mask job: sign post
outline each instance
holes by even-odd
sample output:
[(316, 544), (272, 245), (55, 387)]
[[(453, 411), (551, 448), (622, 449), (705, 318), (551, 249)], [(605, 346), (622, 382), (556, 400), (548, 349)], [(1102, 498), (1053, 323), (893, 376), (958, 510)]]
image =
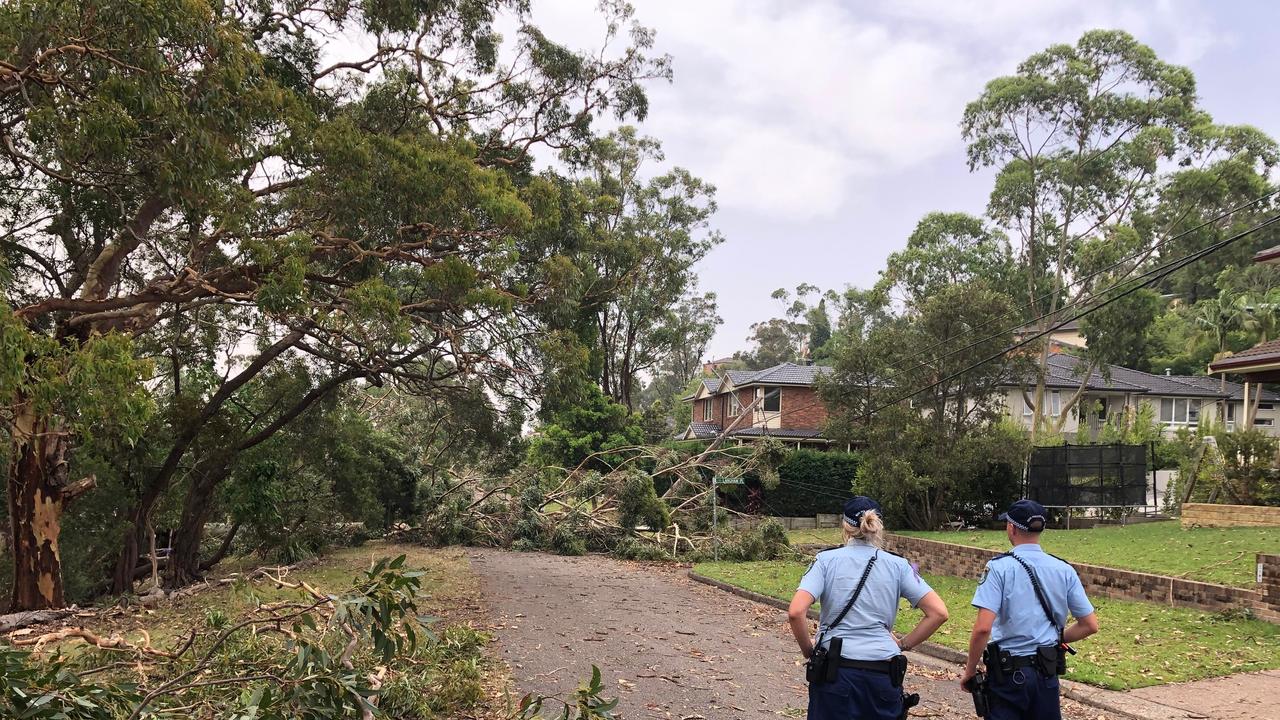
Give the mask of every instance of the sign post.
[(718, 563), (719, 557), (718, 522), (717, 487), (727, 485), (745, 485), (742, 477), (732, 478), (713, 476), (711, 489), (712, 497), (712, 508), (713, 512), (712, 525), (714, 556), (714, 561)]

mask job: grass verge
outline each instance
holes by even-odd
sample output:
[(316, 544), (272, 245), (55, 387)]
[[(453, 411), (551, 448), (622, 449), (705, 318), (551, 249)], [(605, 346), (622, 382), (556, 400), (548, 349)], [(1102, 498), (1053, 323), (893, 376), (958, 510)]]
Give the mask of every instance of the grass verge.
[[(1182, 529), (1176, 520), (1120, 526), (1106, 526), (1085, 530), (1049, 530), (1043, 537), (1044, 550), (1076, 562), (1120, 568), (1239, 587), (1252, 587), (1255, 583), (1256, 553), (1280, 553), (1280, 530), (1264, 528), (1204, 528)], [(1004, 531), (968, 530), (939, 532), (901, 531), (905, 535), (1001, 551), (1009, 549)], [(791, 531), (790, 538), (793, 544), (837, 545), (840, 541), (840, 529)]]
[[(1070, 659), (1067, 678), (1107, 688), (1121, 690), (1280, 667), (1280, 626), (1248, 618), (1097, 597), (1095, 603), (1102, 628), (1099, 634), (1078, 644), (1078, 654)], [(705, 563), (694, 566), (696, 573), (780, 599), (790, 600), (807, 566), (801, 563), (780, 562)], [(932, 641), (962, 651), (967, 649), (969, 631), (977, 613), (969, 603), (976, 585), (975, 581), (955, 577), (924, 575), (927, 582), (945, 599), (952, 617), (933, 637)], [(895, 629), (900, 633), (908, 631), (920, 616), (904, 604)]]

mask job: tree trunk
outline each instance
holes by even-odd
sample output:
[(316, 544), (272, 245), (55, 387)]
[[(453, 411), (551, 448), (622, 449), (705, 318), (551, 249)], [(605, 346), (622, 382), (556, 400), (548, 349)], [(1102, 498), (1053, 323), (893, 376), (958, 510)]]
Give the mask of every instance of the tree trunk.
[(67, 440), (65, 433), (48, 419), (38, 417), (27, 398), (18, 398), (16, 405), (20, 409), (13, 425), (8, 472), (7, 493), (14, 567), (11, 595), (11, 612), (59, 608), (65, 605), (60, 559), (59, 539), (62, 514), (67, 503), (94, 485), (94, 478), (88, 478), (69, 485), (67, 481), (68, 467), (65, 459)]
[(135, 580), (135, 570), (139, 562), (140, 550), (147, 538), (147, 531), (154, 509), (160, 498), (159, 487), (153, 486), (148, 488), (130, 513), (130, 523), (123, 533), (121, 553), (118, 557), (112, 580), (111, 593), (117, 595), (132, 591)]
[(202, 577), (202, 572), (199, 553), (206, 523), (210, 514), (214, 492), (220, 482), (230, 474), (231, 464), (227, 461), (219, 467), (194, 475), (186, 496), (180, 523), (174, 532), (169, 560), (165, 573), (165, 583), (168, 588), (180, 588), (197, 581)]

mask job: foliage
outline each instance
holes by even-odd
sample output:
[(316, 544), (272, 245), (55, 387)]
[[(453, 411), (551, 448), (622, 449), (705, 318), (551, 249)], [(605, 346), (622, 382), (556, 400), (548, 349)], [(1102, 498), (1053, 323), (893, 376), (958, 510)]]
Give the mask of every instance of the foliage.
[[(423, 573), (405, 569), (405, 556), (382, 559), (360, 574), (348, 591), (326, 596), (305, 583), (274, 578), (295, 591), (292, 599), (255, 606), (239, 618), (212, 607), (206, 612), (203, 627), (192, 628), (174, 653), (128, 644), (112, 653), (94, 650), (42, 655), (0, 644), (0, 712), (9, 717), (87, 720), (162, 717), (180, 710), (194, 717), (264, 718), (270, 720), (355, 717), (390, 718), (448, 717), (477, 711), (491, 700), (484, 650), (490, 638), (469, 626), (453, 624), (440, 628), (435, 618), (420, 617), (417, 602)], [(529, 695), (510, 718), (533, 718), (558, 706), (556, 717), (607, 718), (614, 702), (601, 697), (604, 687), (596, 680), (585, 684), (569, 705)], [(118, 662), (124, 653), (131, 661)]]
[(778, 481), (775, 487), (763, 487), (759, 472), (747, 477), (747, 497), (743, 504), (745, 509), (781, 517), (810, 516), (821, 513), (838, 513), (845, 500), (852, 496), (853, 484), (860, 458), (857, 453), (800, 449), (787, 451), (783, 460), (778, 464), (776, 472)]
[[(1275, 143), (1254, 128), (1217, 126), (1197, 104), (1194, 78), (1189, 70), (1162, 62), (1151, 49), (1122, 31), (1087, 31), (1074, 45), (1058, 44), (1027, 58), (1013, 75), (992, 80), (965, 111), (962, 123), (971, 169), (995, 167), (997, 174), (988, 205), (988, 217), (1014, 237), (1027, 307), (1042, 329), (1068, 317), (1063, 307), (1117, 297), (1107, 289), (1162, 260), (1184, 256), (1251, 224), (1267, 209), (1261, 205), (1217, 222), (1205, 222), (1230, 207), (1258, 197), (1268, 188), (1265, 175), (1278, 159)], [(1087, 316), (1081, 327), (1088, 341), (1086, 376), (1103, 363), (1147, 366), (1148, 324), (1161, 309), (1156, 292), (1142, 291)], [(1048, 343), (1044, 344), (1030, 400), (1035, 411), (1034, 434), (1060, 433), (1082, 393), (1071, 394), (1053, 414), (1044, 406)], [(1227, 259), (1218, 255), (1209, 269), (1200, 263), (1165, 282), (1166, 287), (1186, 288), (1216, 275)], [(1274, 244), (1274, 233), (1263, 233), (1231, 249), (1238, 265), (1257, 248)], [(1172, 243), (1179, 232), (1204, 224), (1204, 228)]]
[(542, 426), (529, 451), (530, 461), (537, 466), (550, 466), (571, 469), (585, 463), (592, 469), (609, 469), (613, 461), (609, 451), (642, 445), (644, 441), (644, 430), (639, 418), (622, 405), (611, 400), (598, 388), (591, 386), (584, 391), (585, 397), (581, 402), (558, 411), (546, 425)]
[(709, 227), (709, 218), (715, 211), (714, 188), (680, 168), (649, 178), (645, 163), (663, 160), (659, 141), (639, 135), (635, 128), (625, 126), (563, 154), (579, 175), (571, 190), (573, 202), (582, 208), (563, 251), (573, 264), (578, 292), (574, 297), (580, 315), (576, 325), (591, 354), (591, 364), (604, 395), (630, 410), (636, 408), (640, 377), (661, 368), (673, 373), (678, 384), (688, 380), (719, 320), (714, 293), (698, 294), (693, 266), (723, 239)]
[[(552, 172), (535, 172), (537, 145), (585, 157), (600, 143), (593, 122), (604, 113), (621, 122), (646, 116), (645, 81), (670, 76), (668, 58), (651, 56), (653, 34), (635, 22), (626, 3), (604, 3), (607, 52), (575, 52), (554, 42), (530, 22), (527, 3), (508, 0), (300, 3), (265, 0), (227, 11), (216, 3), (20, 0), (0, 7), (0, 46), (6, 49), (0, 108), (7, 121), (0, 168), (13, 182), (1, 193), (5, 348), (28, 347), (4, 367), (39, 383), (39, 403), (28, 403), (11, 382), (0, 404), (38, 412), (45, 448), (33, 454), (66, 469), (96, 433), (139, 439), (148, 408), (158, 408), (147, 447), (118, 455), (105, 508), (94, 510), (96, 529), (117, 533), (92, 551), (117, 550), (111, 585), (126, 592), (154, 526), (173, 523), (166, 583), (180, 586), (200, 576), (203, 529), (229, 477), (258, 474), (271, 459), (251, 452), (338, 390), (356, 383), (446, 401), (468, 393), (515, 415), (541, 393), (542, 368), (530, 362), (572, 294), (572, 250), (546, 240), (587, 221), (581, 193)], [(363, 481), (332, 486), (336, 497), (351, 490), (372, 525), (413, 513), (414, 468), (380, 440), (345, 459), (362, 456), (395, 476), (388, 495)], [(63, 503), (55, 503), (41, 536), (19, 546), (19, 605), (62, 602), (56, 535)], [(702, 186), (677, 176), (650, 196), (656, 213), (711, 210), (679, 194)], [(68, 484), (33, 463), (12, 465), (11, 491), (48, 477), (46, 494)], [(366, 58), (355, 45), (327, 43), (330, 34), (377, 36), (377, 52)], [(15, 527), (26, 528), (34, 503), (19, 497)], [(307, 476), (282, 462), (272, 481)], [(25, 450), (22, 434), (8, 433), (15, 456)], [(506, 46), (494, 30), (514, 26)], [(53, 587), (42, 601), (33, 590)]]
[(909, 310), (950, 285), (960, 285), (980, 280), (1009, 296), (1016, 292), (1015, 279), (1017, 275), (1012, 251), (1007, 237), (980, 218), (960, 213), (932, 212), (921, 219), (908, 239), (905, 248), (890, 255), (878, 285), (883, 293), (899, 293)]
[(657, 495), (652, 477), (647, 474), (639, 472), (633, 472), (628, 474), (622, 482), (622, 486), (618, 495), (618, 521), (620, 526), (627, 530), (634, 532), (638, 527), (643, 526), (653, 530), (665, 529), (670, 523), (670, 513), (667, 506)]
[(727, 533), (720, 547), (720, 556), (729, 560), (742, 562), (780, 559), (791, 555), (790, 543), (785, 529), (781, 523), (769, 517), (764, 520), (737, 526)]
[[(971, 516), (985, 514), (984, 505), (1004, 496), (1005, 491), (992, 486), (992, 465), (1006, 465), (1019, 476), (1029, 448), (1020, 431), (998, 423), (1003, 414), (1002, 394), (1009, 378), (1022, 372), (1023, 357), (1002, 355), (1012, 339), (999, 331), (974, 339), (969, 328), (1002, 327), (1010, 310), (1010, 298), (980, 279), (963, 284), (947, 284), (904, 302), (914, 310), (901, 316), (879, 315), (876, 322), (842, 338), (834, 353), (835, 371), (820, 390), (832, 413), (827, 429), (839, 439), (862, 445), (856, 490), (877, 497), (886, 506), (892, 523), (932, 529), (957, 515)], [(921, 348), (952, 348), (934, 360), (919, 357)], [(974, 480), (986, 477), (989, 494), (974, 491)], [(941, 246), (932, 250), (935, 257), (950, 252)]]
[(1277, 466), (1277, 452), (1280, 446), (1276, 439), (1259, 430), (1251, 428), (1232, 432), (1221, 432), (1214, 434), (1222, 457), (1224, 481), (1222, 487), (1225, 497), (1235, 504), (1248, 505), (1280, 505), (1280, 470)]
[(656, 562), (673, 560), (672, 554), (662, 547), (652, 543), (640, 541), (633, 537), (624, 537), (615, 546), (611, 552), (616, 557), (626, 560)]

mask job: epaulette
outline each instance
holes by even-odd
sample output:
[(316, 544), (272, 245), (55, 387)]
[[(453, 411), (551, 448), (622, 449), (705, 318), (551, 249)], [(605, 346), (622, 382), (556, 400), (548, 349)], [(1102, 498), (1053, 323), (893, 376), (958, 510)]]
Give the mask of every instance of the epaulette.
[(1071, 562), (1065, 559), (1050, 553), (1045, 553), (1045, 554), (1050, 556), (1063, 562), (1071, 566)]
[(995, 560), (1007, 557), (1012, 557), (1013, 553), (1010, 551), (1006, 551), (1006, 552), (998, 554), (992, 557), (991, 560)]
[(897, 553), (893, 551), (881, 548), (881, 551), (886, 553), (892, 555), (905, 559), (906, 559), (904, 555)]

